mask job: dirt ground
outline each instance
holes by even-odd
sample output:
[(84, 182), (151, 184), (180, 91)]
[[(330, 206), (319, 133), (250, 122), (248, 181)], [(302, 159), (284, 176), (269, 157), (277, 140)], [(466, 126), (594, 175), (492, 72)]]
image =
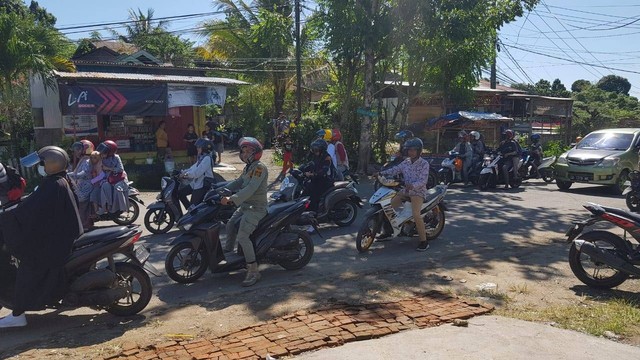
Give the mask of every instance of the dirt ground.
[[(202, 289), (202, 283), (183, 288), (184, 294), (179, 303), (163, 303), (148, 309), (140, 315), (132, 318), (121, 319), (87, 309), (70, 313), (38, 315), (30, 316), (28, 328), (0, 331), (0, 337), (10, 341), (0, 341), (0, 357), (16, 359), (78, 359), (104, 357), (115, 354), (133, 343), (143, 345), (175, 339), (194, 338), (219, 335), (299, 310), (323, 306), (333, 302), (370, 303), (403, 299), (430, 290), (438, 290), (491, 303), (499, 309), (538, 309), (556, 305), (571, 305), (580, 306), (590, 298), (623, 297), (639, 301), (640, 284), (629, 280), (614, 291), (595, 291), (584, 286), (573, 276), (566, 261), (568, 247), (563, 241), (562, 233), (539, 230), (534, 224), (527, 236), (514, 235), (499, 248), (488, 241), (481, 245), (468, 244), (462, 239), (442, 238), (449, 255), (439, 258), (437, 248), (426, 258), (414, 258), (371, 268), (332, 269), (328, 264), (325, 274), (317, 277), (305, 277), (302, 272), (293, 272), (286, 282), (246, 289), (238, 286), (223, 296), (216, 295), (215, 281), (207, 282), (213, 287)], [(226, 178), (232, 178), (240, 173), (242, 166), (235, 151), (223, 154), (223, 162), (235, 166), (238, 170), (221, 173)], [(271, 152), (266, 152), (263, 161), (270, 166), (269, 178), (272, 183), (280, 169), (271, 163)], [(53, 321), (64, 324), (64, 330), (51, 333), (44, 329)], [(490, 293), (479, 291), (478, 285), (493, 283), (498, 287)], [(472, 215), (447, 218), (448, 227)], [(640, 345), (640, 338), (621, 340), (634, 345)], [(485, 233), (486, 238), (503, 236), (496, 233)], [(234, 282), (238, 283), (245, 274), (234, 275)], [(368, 258), (356, 257), (357, 261), (368, 262)], [(550, 257), (559, 261), (549, 261)]]

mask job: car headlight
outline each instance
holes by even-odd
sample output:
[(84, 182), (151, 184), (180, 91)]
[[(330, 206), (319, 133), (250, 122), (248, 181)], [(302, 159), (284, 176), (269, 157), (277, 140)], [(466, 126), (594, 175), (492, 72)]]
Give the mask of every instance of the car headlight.
[(559, 156), (557, 160), (557, 164), (567, 164), (567, 158), (564, 156)]
[(598, 167), (613, 167), (617, 166), (619, 162), (619, 158), (604, 158), (595, 166)]

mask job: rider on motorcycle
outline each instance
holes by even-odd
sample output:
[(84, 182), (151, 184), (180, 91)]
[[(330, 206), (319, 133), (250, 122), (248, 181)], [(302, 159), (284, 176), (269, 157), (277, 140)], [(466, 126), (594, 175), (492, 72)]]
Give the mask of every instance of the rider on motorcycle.
[(486, 148), (484, 143), (481, 139), (481, 134), (477, 131), (470, 131), (470, 137), (471, 145), (473, 150), (472, 169), (482, 163)]
[(509, 171), (514, 168), (514, 178), (518, 178), (518, 164), (520, 160), (520, 156), (521, 150), (519, 145), (514, 138), (514, 131), (507, 129), (503, 134), (505, 138), (496, 151), (503, 155), (502, 173), (504, 179), (505, 189), (509, 189)]
[[(266, 166), (260, 161), (263, 151), (261, 143), (253, 137), (244, 137), (239, 140), (240, 153), (239, 157), (246, 165), (241, 176), (226, 187), (230, 190), (238, 190), (239, 191), (230, 197), (224, 197), (220, 200), (222, 205), (235, 204), (238, 208), (229, 220), (226, 227), (227, 235), (227, 240), (223, 251), (229, 253), (234, 251), (237, 238), (243, 251), (247, 265), (248, 272), (242, 284), (244, 286), (253, 286), (260, 278), (255, 255), (255, 250), (250, 236), (261, 220), (267, 213), (267, 187), (268, 171)], [(241, 218), (239, 229), (236, 229), (235, 224), (238, 218)]]
[[(211, 183), (213, 180), (213, 172), (212, 168), (215, 163), (215, 153), (212, 154), (213, 148), (213, 141), (201, 138), (194, 143), (198, 153), (196, 163), (182, 173), (181, 177), (191, 180), (191, 184), (180, 189), (180, 200), (187, 209), (192, 205), (197, 205), (201, 203), (205, 195), (210, 188)], [(192, 194), (190, 203), (186, 198), (187, 194)]]
[(69, 160), (67, 153), (61, 148), (54, 146), (47, 146), (21, 159), (21, 165), (28, 167), (40, 164), (39, 172), (45, 174), (38, 188), (14, 209), (0, 213), (0, 234), (10, 253), (20, 261), (17, 273), (12, 313), (0, 319), (0, 328), (25, 326), (27, 322), (24, 312), (42, 310), (61, 296), (64, 290), (64, 264), (71, 252), (73, 243), (83, 232), (75, 196), (66, 177)]
[(542, 160), (542, 156), (543, 152), (541, 144), (539, 143), (541, 138), (540, 134), (533, 134), (530, 136), (531, 144), (529, 148), (532, 161), (532, 167), (531, 172), (534, 174), (535, 178), (539, 178), (540, 174), (538, 170)]
[(402, 130), (395, 134), (394, 139), (398, 142), (400, 143), (400, 147), (398, 151), (395, 155), (397, 158), (401, 158), (405, 156), (403, 150), (403, 145), (405, 142), (407, 140), (414, 137), (414, 135), (412, 131), (408, 130)]
[(460, 131), (458, 135), (458, 139), (459, 141), (452, 151), (457, 152), (459, 158), (463, 160), (462, 169), (462, 179), (466, 187), (469, 183), (469, 174), (472, 167), (473, 151), (471, 144), (469, 142), (469, 135), (464, 131)]
[(310, 197), (310, 210), (317, 211), (322, 194), (327, 190), (333, 186), (335, 176), (330, 155), (327, 152), (327, 143), (321, 139), (317, 139), (310, 144), (312, 158), (310, 162), (299, 169), (310, 179), (310, 183), (308, 187), (305, 191)]
[[(423, 218), (420, 212), (426, 196), (429, 170), (430, 166), (428, 161), (422, 158), (423, 143), (421, 139), (415, 137), (406, 141), (403, 146), (403, 151), (408, 158), (397, 166), (381, 172), (380, 174), (384, 176), (393, 176), (402, 173), (405, 185), (404, 189), (395, 196), (391, 202), (392, 206), (397, 209), (404, 202), (408, 200), (411, 202), (411, 209), (413, 217), (420, 240), (420, 243), (416, 249), (418, 251), (426, 251), (429, 247), (426, 237), (426, 230)], [(404, 211), (408, 211), (409, 208), (405, 205)]]

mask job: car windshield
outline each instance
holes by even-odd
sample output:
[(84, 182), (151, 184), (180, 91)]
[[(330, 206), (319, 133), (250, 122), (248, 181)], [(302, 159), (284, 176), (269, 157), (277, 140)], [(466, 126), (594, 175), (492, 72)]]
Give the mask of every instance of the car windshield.
[(612, 150), (627, 150), (630, 146), (634, 136), (633, 134), (621, 133), (592, 133), (587, 136), (578, 143), (576, 147), (578, 149)]

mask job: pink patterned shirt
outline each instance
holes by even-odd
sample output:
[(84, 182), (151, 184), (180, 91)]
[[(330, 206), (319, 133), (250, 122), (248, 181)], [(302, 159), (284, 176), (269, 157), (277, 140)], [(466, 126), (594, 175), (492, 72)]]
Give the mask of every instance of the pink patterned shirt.
[(393, 176), (402, 173), (405, 184), (410, 184), (414, 188), (411, 190), (403, 190), (403, 193), (410, 196), (419, 196), (426, 197), (427, 193), (427, 187), (429, 171), (430, 167), (429, 162), (421, 157), (420, 157), (413, 163), (410, 158), (405, 159), (402, 163), (390, 169), (381, 172), (382, 175), (387, 176)]

